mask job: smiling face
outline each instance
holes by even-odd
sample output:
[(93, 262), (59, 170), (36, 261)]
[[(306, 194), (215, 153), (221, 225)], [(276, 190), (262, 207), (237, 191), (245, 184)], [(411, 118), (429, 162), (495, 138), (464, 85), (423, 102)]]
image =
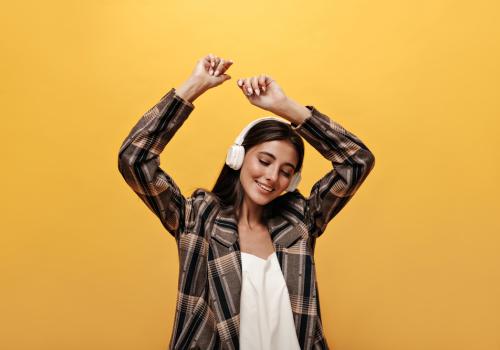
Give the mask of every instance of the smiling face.
[(240, 173), (240, 181), (244, 190), (246, 197), (256, 204), (263, 206), (270, 202), (281, 194), (288, 186), (291, 180), (298, 162), (298, 157), (297, 152), (291, 142), (283, 140), (274, 140), (258, 144), (251, 148), (246, 152)]

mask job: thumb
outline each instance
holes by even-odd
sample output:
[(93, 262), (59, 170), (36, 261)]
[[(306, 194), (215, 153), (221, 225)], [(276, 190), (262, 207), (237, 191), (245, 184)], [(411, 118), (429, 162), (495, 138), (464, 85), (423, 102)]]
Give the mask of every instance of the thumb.
[(223, 82), (224, 81), (231, 79), (231, 76), (227, 74), (221, 74), (223, 75), (219, 76), (223, 78)]

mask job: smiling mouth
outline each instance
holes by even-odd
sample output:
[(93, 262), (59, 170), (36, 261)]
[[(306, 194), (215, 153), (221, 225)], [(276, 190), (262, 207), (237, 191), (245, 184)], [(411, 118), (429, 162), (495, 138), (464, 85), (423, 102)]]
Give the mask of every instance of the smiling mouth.
[(270, 193), (274, 191), (274, 188), (271, 188), (258, 182), (257, 180), (256, 182), (258, 187), (262, 189), (264, 191), (268, 193)]

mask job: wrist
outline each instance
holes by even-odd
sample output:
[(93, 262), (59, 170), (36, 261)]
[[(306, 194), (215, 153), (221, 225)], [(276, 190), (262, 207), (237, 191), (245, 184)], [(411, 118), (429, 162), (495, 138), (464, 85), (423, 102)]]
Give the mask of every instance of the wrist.
[(196, 80), (190, 77), (181, 85), (175, 89), (178, 96), (187, 101), (191, 103), (203, 93), (206, 89)]
[(298, 125), (302, 124), (311, 114), (311, 111), (306, 107), (287, 97), (282, 102), (278, 104), (273, 112), (274, 113), (286, 119), (292, 123)]

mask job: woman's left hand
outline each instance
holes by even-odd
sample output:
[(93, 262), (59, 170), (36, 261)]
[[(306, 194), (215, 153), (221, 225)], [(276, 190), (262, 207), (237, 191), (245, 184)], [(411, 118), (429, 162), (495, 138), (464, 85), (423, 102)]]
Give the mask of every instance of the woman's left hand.
[(261, 75), (248, 78), (242, 78), (237, 80), (237, 84), (248, 99), (251, 104), (273, 113), (282, 105), (287, 101), (287, 97), (279, 85), (268, 75), (261, 74)]

